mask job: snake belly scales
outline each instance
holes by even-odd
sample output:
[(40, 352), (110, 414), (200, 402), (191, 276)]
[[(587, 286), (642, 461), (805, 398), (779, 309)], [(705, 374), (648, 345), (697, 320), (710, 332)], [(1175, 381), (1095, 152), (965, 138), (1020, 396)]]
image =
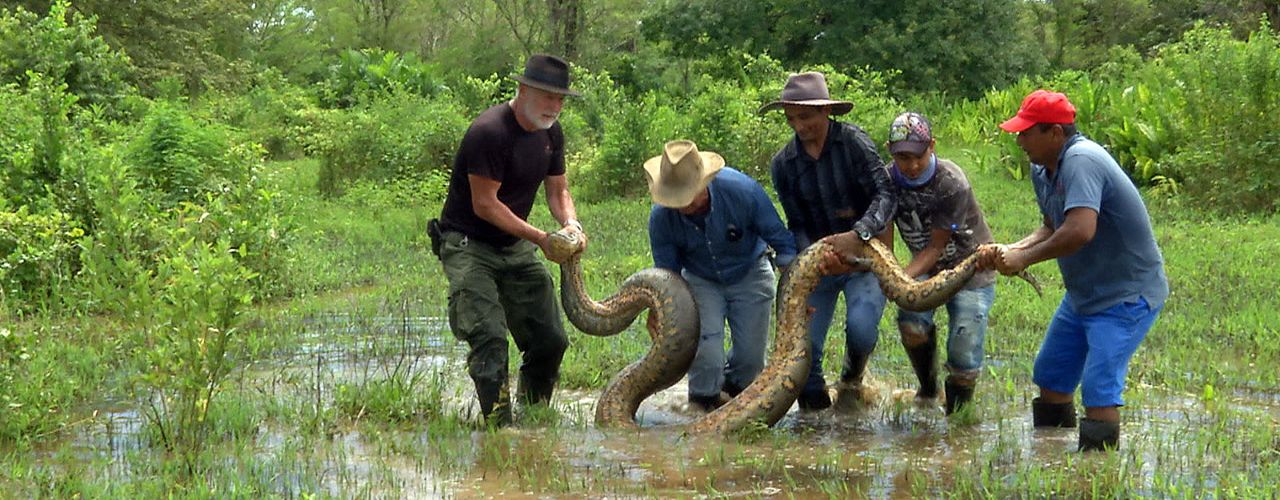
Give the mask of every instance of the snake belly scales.
[[(635, 417), (642, 400), (675, 384), (685, 375), (693, 361), (699, 336), (699, 316), (688, 285), (679, 274), (659, 268), (646, 268), (630, 275), (613, 295), (596, 302), (586, 293), (580, 262), (581, 250), (577, 234), (563, 230), (551, 234), (552, 251), (561, 256), (561, 299), (567, 317), (576, 328), (592, 336), (612, 336), (624, 330), (646, 308), (652, 316), (647, 329), (653, 344), (643, 357), (625, 367), (607, 384), (596, 405), (595, 420), (598, 427), (638, 429)], [(818, 266), (830, 244), (820, 240), (801, 252), (783, 274), (778, 287), (776, 338), (764, 370), (739, 395), (713, 411), (675, 427), (687, 433), (730, 433), (759, 421), (770, 427), (782, 418), (795, 401), (807, 377), (810, 364), (809, 356), (807, 298), (822, 276)], [(959, 264), (922, 282), (907, 276), (888, 247), (874, 238), (858, 255), (848, 259), (850, 263), (875, 273), (887, 298), (906, 310), (923, 311), (940, 306), (961, 289), (977, 270), (977, 262), (985, 253), (999, 251), (993, 246), (984, 246)], [(1039, 285), (1026, 273), (1018, 275), (1031, 283), (1039, 294)]]

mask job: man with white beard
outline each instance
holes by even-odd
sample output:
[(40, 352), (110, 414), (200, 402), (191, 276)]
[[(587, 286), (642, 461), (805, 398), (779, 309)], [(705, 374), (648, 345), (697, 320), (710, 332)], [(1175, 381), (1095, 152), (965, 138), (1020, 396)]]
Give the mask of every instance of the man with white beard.
[[(553, 216), (565, 227), (582, 233), (565, 175), (564, 135), (557, 121), (566, 95), (580, 96), (569, 88), (569, 66), (562, 58), (535, 54), (528, 59), (523, 75), (512, 76), (519, 84), (515, 99), (493, 106), (477, 117), (466, 132), (454, 161), (447, 198), (439, 220), (428, 223), (449, 283), (448, 321), (455, 337), (469, 343), (468, 372), (474, 383), (482, 414), (491, 425), (506, 425), (512, 420), (508, 381), (508, 329), (522, 354), (518, 391), (522, 403), (549, 405), (567, 342), (551, 276), (537, 257), (539, 247), (549, 259), (549, 233), (526, 222), (540, 186), (545, 184), (546, 201)], [(586, 235), (579, 234), (585, 247)]]

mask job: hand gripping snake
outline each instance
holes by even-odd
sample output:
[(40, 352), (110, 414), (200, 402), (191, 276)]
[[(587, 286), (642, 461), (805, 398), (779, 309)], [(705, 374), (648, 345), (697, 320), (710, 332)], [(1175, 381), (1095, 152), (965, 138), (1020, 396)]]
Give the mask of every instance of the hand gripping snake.
[[(687, 283), (678, 273), (656, 268), (643, 269), (626, 278), (615, 294), (597, 303), (586, 294), (580, 263), (581, 245), (577, 233), (563, 229), (551, 234), (552, 259), (561, 262), (561, 300), (567, 316), (575, 328), (594, 336), (613, 336), (629, 326), (643, 309), (651, 311), (648, 331), (654, 345), (641, 359), (627, 366), (607, 384), (597, 404), (595, 420), (599, 427), (639, 429), (634, 417), (642, 400), (677, 383), (686, 373), (693, 362), (699, 336), (698, 312)], [(719, 408), (677, 427), (687, 433), (730, 433), (758, 421), (772, 427), (793, 405), (808, 375), (810, 363), (807, 299), (822, 275), (818, 266), (831, 245), (821, 240), (804, 250), (782, 274), (777, 295), (778, 324), (774, 346), (765, 368), (743, 392)], [(853, 257), (845, 256), (850, 263), (868, 268), (878, 277), (887, 298), (908, 310), (929, 310), (947, 302), (972, 277), (982, 256), (999, 251), (995, 245), (983, 246), (959, 264), (924, 281), (912, 280), (899, 266), (890, 249), (874, 238)], [(1037, 287), (1028, 274), (1019, 275)]]

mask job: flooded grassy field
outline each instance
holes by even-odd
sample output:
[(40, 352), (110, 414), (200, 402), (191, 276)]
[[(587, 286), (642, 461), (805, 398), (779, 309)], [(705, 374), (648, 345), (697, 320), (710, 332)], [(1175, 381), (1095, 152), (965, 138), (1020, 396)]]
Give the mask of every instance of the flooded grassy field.
[[(1031, 428), (1025, 363), (993, 357), (979, 390), (975, 411), (944, 418), (939, 404), (916, 404), (910, 378), (880, 355), (870, 368), (873, 403), (854, 412), (792, 410), (773, 428), (757, 427), (729, 436), (687, 436), (663, 427), (698, 416), (685, 403), (683, 382), (646, 400), (638, 414), (644, 431), (600, 430), (591, 419), (598, 389), (561, 389), (551, 408), (518, 409), (516, 425), (495, 430), (479, 424), (470, 382), (465, 375), (465, 345), (454, 341), (440, 316), (377, 316), (332, 312), (290, 318), (270, 326), (296, 332), (296, 342), (238, 370), (214, 411), (216, 443), (199, 458), (207, 467), (196, 481), (199, 496), (234, 496), (428, 498), (687, 497), (744, 498), (910, 498), (942, 496), (1207, 496), (1230, 490), (1246, 497), (1273, 495), (1280, 459), (1280, 392), (1244, 391), (1207, 397), (1138, 384), (1129, 391), (1120, 452), (1111, 454), (1075, 454), (1076, 430)], [(140, 401), (103, 402), (63, 437), (22, 452), (6, 452), (7, 473), (34, 479), (27, 487), (111, 496), (161, 492), (166, 463)], [(635, 326), (620, 339), (575, 337), (575, 345), (643, 342)]]
[[(192, 399), (200, 430), (189, 448), (176, 447), (165, 417), (182, 409), (171, 406), (174, 383), (193, 380), (187, 370), (154, 377), (151, 339), (125, 318), (82, 318), (16, 323), (0, 329), (1, 334), (17, 339), (45, 375), (11, 391), (54, 402), (20, 439), (0, 443), (0, 497), (369, 498), (1046, 498), (1276, 498), (1280, 489), (1280, 331), (1274, 294), (1280, 251), (1280, 220), (1273, 218), (1204, 222), (1195, 211), (1167, 204), (1152, 209), (1173, 292), (1163, 313), (1135, 356), (1128, 379), (1119, 452), (1104, 454), (1076, 454), (1076, 430), (1041, 430), (1030, 426), (1031, 367), (1048, 319), (1063, 294), (1054, 266), (1036, 266), (1046, 296), (1038, 297), (1024, 284), (1001, 279), (986, 341), (986, 359), (973, 410), (945, 418), (939, 404), (916, 405), (912, 372), (887, 309), (868, 372), (874, 403), (853, 413), (789, 411), (775, 427), (752, 427), (729, 436), (686, 436), (662, 426), (692, 419), (681, 383), (648, 399), (638, 412), (643, 431), (599, 430), (593, 421), (595, 401), (614, 374), (646, 353), (650, 339), (637, 323), (616, 337), (589, 337), (569, 328), (570, 342), (552, 408), (518, 408), (515, 426), (493, 430), (480, 424), (471, 382), (465, 377), (465, 345), (454, 339), (444, 319), (447, 287), (420, 229), (438, 206), (402, 206), (400, 199), (375, 190), (355, 198), (307, 201), (314, 218), (300, 240), (297, 259), (320, 292), (256, 305), (238, 321), (216, 390)], [(631, 273), (651, 265), (643, 223), (649, 206), (644, 200), (621, 200), (579, 207), (593, 242), (582, 262), (590, 295), (605, 298)], [(983, 200), (1024, 200), (987, 207), (989, 222), (1001, 242), (1026, 234), (1038, 219), (1026, 186), (995, 175), (974, 173), (974, 185)], [(843, 332), (832, 330), (824, 363), (833, 381), (843, 359)], [(549, 228), (549, 215), (535, 210), (534, 224)], [(0, 408), (0, 424), (4, 424), (14, 408)], [(512, 347), (511, 374), (520, 360)]]

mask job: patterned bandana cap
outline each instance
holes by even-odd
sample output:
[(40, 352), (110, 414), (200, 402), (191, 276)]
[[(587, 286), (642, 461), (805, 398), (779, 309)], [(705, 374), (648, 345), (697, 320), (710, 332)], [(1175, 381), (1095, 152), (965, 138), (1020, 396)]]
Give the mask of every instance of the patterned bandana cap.
[(896, 117), (890, 128), (888, 140), (891, 154), (906, 152), (918, 156), (924, 153), (933, 141), (930, 124), (923, 115), (913, 112), (906, 112)]

